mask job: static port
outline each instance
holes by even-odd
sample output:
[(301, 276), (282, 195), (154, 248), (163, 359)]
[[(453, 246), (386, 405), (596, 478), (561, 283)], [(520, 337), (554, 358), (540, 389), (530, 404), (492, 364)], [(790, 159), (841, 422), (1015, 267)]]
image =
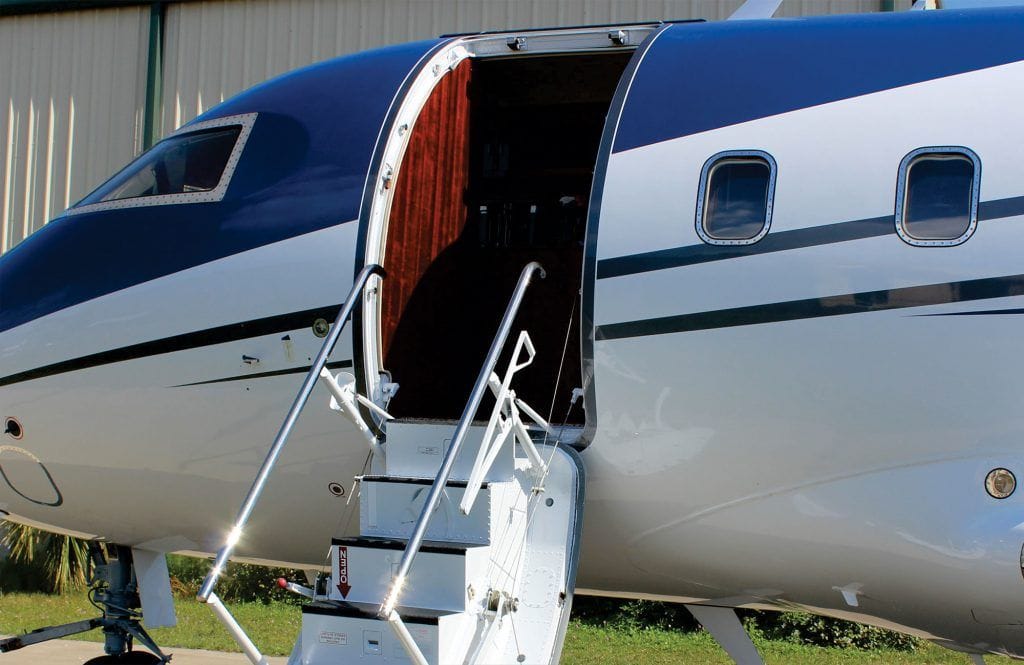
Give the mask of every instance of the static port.
[(323, 338), (326, 337), (330, 329), (330, 324), (326, 319), (318, 318), (312, 323), (312, 329), (315, 336), (319, 338)]
[(4, 428), (4, 433), (15, 439), (22, 439), (24, 432), (23, 427), (17, 419), (13, 417), (9, 417), (5, 419)]

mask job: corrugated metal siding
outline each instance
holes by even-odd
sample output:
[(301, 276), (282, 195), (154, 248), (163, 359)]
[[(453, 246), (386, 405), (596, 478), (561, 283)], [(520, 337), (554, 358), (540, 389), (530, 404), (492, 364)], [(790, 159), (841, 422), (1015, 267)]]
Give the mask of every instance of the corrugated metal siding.
[[(209, 0), (175, 5), (169, 8), (165, 58), (165, 105), (162, 128), (168, 132), (230, 96), (258, 82), (300, 66), (342, 54), (383, 45), (433, 37), (441, 34), (512, 28), (691, 18), (725, 19), (742, 4), (742, 0), (286, 0), (260, 0), (238, 1)], [(880, 0), (785, 0), (778, 15), (791, 16), (879, 11)], [(897, 0), (897, 6), (909, 6), (911, 0)]]
[[(878, 0), (784, 0), (776, 15), (778, 17), (790, 17), (831, 15), (876, 12), (883, 8), (885, 3)], [(895, 10), (908, 10), (912, 4), (913, 0), (893, 0)]]
[(131, 159), (139, 149), (145, 85), (145, 51), (149, 9), (131, 8), (11, 17), (0, 20), (0, 240), (0, 253), (10, 248), (107, 178), (114, 169)]

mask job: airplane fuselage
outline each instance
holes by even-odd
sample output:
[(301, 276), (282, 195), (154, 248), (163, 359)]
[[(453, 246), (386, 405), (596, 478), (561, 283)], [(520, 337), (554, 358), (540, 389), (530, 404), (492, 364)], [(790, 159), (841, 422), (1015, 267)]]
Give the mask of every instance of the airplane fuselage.
[[(508, 298), (503, 275), (534, 252), (553, 267), (554, 282), (524, 324), (549, 356), (534, 394), (545, 414), (566, 412), (588, 473), (579, 588), (599, 593), (773, 608), (794, 606), (897, 628), (960, 647), (1024, 656), (1021, 493), (998, 499), (985, 490), (991, 470), (1024, 471), (1019, 338), (1024, 284), (1016, 243), (1024, 240), (1024, 196), (1018, 146), (1023, 144), (1024, 12), (1006, 10), (809, 20), (632, 26), (624, 43), (609, 40), (609, 29), (456, 37), (341, 58), (273, 80), (210, 110), (175, 136), (239, 128), (217, 187), (121, 198), (106, 185), (0, 259), (0, 417), (17, 419), (17, 434), (0, 435), (0, 509), (12, 518), (147, 549), (209, 553), (217, 549), (313, 357), (357, 270), (368, 262), (385, 265), (331, 359), (331, 367), (355, 373), (361, 390), (379, 400), (386, 370), (401, 387), (393, 404), (409, 418), (452, 419), (450, 403), (465, 401), (465, 371), (437, 374), (460, 356), (472, 368), (494, 331), (468, 317)], [(325, 392), (306, 410), (237, 551), (247, 560), (321, 566), (330, 537), (351, 528), (353, 479), (368, 467), (368, 449), (351, 424), (327, 408)], [(931, 156), (966, 168), (964, 229), (915, 235), (913, 168)], [(765, 210), (751, 233), (711, 217), (732, 205), (714, 175), (733, 163), (764, 168)], [(575, 155), (574, 118), (583, 132), (595, 108), (603, 113), (577, 160), (545, 170), (534, 152), (517, 152), (516, 114), (536, 119), (554, 155)], [(500, 92), (518, 86), (571, 101)], [(581, 385), (585, 412), (569, 405), (569, 392)], [(583, 222), (571, 218), (583, 184)], [(416, 230), (435, 229), (436, 247), (427, 242)], [(512, 198), (516, 176), (530, 197)]]

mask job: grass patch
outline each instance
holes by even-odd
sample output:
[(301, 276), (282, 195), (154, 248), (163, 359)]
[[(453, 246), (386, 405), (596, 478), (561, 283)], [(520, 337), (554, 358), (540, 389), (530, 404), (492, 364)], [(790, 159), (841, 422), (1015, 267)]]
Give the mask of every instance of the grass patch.
[[(728, 665), (732, 662), (707, 633), (659, 629), (633, 629), (592, 626), (574, 620), (570, 625), (562, 658), (564, 665), (605, 665), (641, 663), (659, 665), (686, 663), (714, 665)], [(758, 638), (756, 642), (768, 665), (964, 665), (970, 662), (967, 657), (929, 644), (913, 651), (841, 649), (815, 647)], [(95, 617), (97, 613), (82, 594), (58, 595), (10, 593), (0, 597), (0, 634), (18, 634), (43, 626)], [(301, 626), (301, 609), (293, 604), (234, 603), (229, 607), (266, 655), (288, 655)], [(209, 610), (193, 599), (177, 598), (178, 627), (151, 630), (160, 646), (228, 651), (239, 651), (234, 643)], [(1006, 658), (986, 657), (988, 665), (1008, 665), (1014, 661)], [(78, 637), (98, 643), (103, 635), (97, 630)]]
[[(0, 597), (0, 634), (20, 634), (40, 627), (96, 617), (99, 613), (82, 594), (56, 595), (12, 593)], [(230, 610), (266, 655), (289, 655), (301, 627), (301, 611), (297, 605), (273, 602), (269, 604), (257, 603), (234, 603), (229, 605)], [(209, 609), (194, 599), (175, 598), (178, 626), (171, 628), (157, 628), (149, 631), (159, 646), (171, 648), (175, 647), (226, 651), (239, 651), (235, 643)], [(73, 639), (103, 642), (103, 634), (96, 630), (80, 635)]]
[[(647, 665), (673, 665), (681, 663), (708, 665), (732, 665), (732, 661), (705, 631), (696, 631), (691, 633), (658, 629), (630, 630), (589, 626), (573, 621), (568, 631), (561, 661), (563, 665), (629, 664), (640, 663)], [(931, 644), (925, 644), (911, 652), (886, 649), (872, 650), (825, 648), (771, 640), (755, 639), (755, 643), (767, 665), (965, 665), (971, 662), (968, 657)], [(986, 656), (986, 665), (1009, 665), (1015, 661), (1007, 658)]]

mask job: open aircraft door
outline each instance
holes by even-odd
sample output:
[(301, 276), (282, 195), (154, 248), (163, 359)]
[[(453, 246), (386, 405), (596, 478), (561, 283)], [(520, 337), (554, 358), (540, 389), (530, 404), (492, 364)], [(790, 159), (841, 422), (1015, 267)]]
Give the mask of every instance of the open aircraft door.
[[(685, 64), (664, 55), (673, 49), (662, 44), (666, 34), (681, 35), (696, 22), (667, 23), (650, 32), (636, 49), (619, 81), (609, 109), (596, 162), (587, 219), (582, 284), (582, 375), (587, 423), (583, 439), (588, 442), (595, 436), (598, 410), (597, 387), (601, 382), (595, 360), (600, 354), (598, 347), (602, 338), (600, 324), (616, 314), (602, 280), (609, 275), (605, 261), (632, 252), (646, 243), (638, 227), (650, 213), (644, 193), (649, 190), (649, 175), (664, 165), (647, 159), (645, 155), (634, 150), (649, 134), (649, 105), (662, 102), (657, 98), (659, 82), (666, 68), (682, 69)], [(657, 109), (659, 117), (670, 116), (680, 109)]]
[(356, 265), (381, 264), (388, 277), (373, 277), (355, 326), (355, 372), (360, 392), (389, 407), (397, 418), (452, 420), (458, 417), (503, 309), (522, 267), (533, 260), (544, 266), (547, 277), (536, 282), (516, 323), (541, 344), (535, 363), (519, 380), (518, 396), (558, 415), (558, 423), (581, 429), (590, 416), (575, 395), (581, 386), (581, 323), (587, 313), (580, 300), (589, 197), (610, 151), (601, 138), (610, 118), (617, 118), (630, 81), (660, 22), (502, 32), (456, 36), (433, 51), (411, 76), (380, 137), (362, 207)]

